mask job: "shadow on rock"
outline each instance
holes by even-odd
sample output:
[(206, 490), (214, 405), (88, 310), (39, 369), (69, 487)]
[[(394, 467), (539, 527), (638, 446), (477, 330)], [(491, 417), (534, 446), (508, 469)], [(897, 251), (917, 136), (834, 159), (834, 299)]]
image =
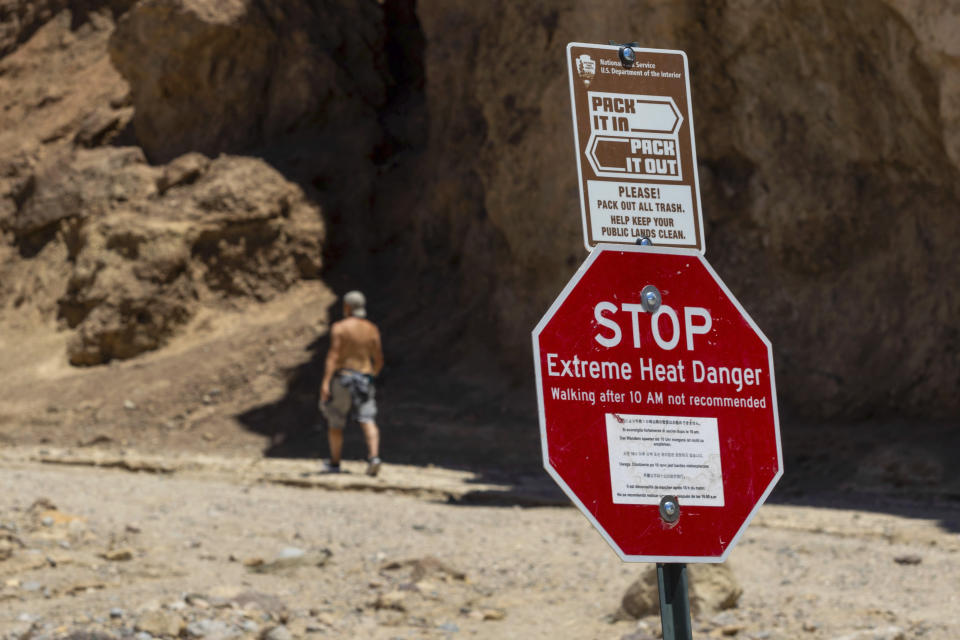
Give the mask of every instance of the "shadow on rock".
[(264, 456), (288, 458), (318, 458), (327, 455), (325, 428), (318, 410), (319, 389), (323, 374), (324, 360), (329, 344), (329, 337), (324, 335), (311, 342), (304, 350), (310, 355), (300, 365), (286, 371), (287, 385), (286, 393), (277, 401), (254, 408), (237, 416), (237, 420), (248, 430), (268, 437), (270, 443), (264, 452)]

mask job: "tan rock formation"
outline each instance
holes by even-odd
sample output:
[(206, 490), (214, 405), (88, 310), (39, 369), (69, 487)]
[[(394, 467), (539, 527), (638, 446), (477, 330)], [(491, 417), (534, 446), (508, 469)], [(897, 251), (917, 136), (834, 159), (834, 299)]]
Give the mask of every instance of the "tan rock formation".
[[(75, 330), (67, 351), (73, 364), (89, 365), (132, 356), (159, 347), (204, 304), (218, 304), (236, 295), (265, 301), (301, 279), (318, 277), (324, 231), (319, 207), (307, 200), (302, 190), (260, 159), (224, 156), (212, 160), (195, 152), (176, 158), (166, 166), (150, 166), (140, 146), (102, 146), (121, 135), (132, 115), (127, 86), (107, 58), (107, 41), (113, 30), (113, 12), (107, 3), (97, 11), (38, 9), (37, 16), (48, 18), (27, 41), (0, 62), (0, 98), (4, 101), (0, 183), (0, 226), (6, 241), (0, 251), (0, 307), (34, 308), (43, 322), (58, 318), (66, 328)], [(50, 84), (43, 82), (43, 75), (53, 72)]]
[(60, 314), (69, 326), (78, 329), (68, 348), (73, 364), (96, 364), (115, 358), (126, 358), (162, 345), (194, 312), (198, 303), (237, 296), (266, 300), (303, 278), (318, 275), (323, 228), (317, 207), (305, 201), (302, 191), (259, 160), (221, 156), (195, 177), (192, 183), (170, 184), (170, 173), (178, 174), (182, 166), (200, 159), (186, 156), (173, 163), (164, 174), (140, 164), (141, 171), (149, 171), (168, 188), (162, 195), (129, 207), (116, 207), (111, 214), (86, 223), (79, 240), (80, 248), (64, 295), (60, 300)]
[[(382, 57), (383, 26), (376, 4), (362, 1), (310, 3), (306, 2), (254, 3), (247, 0), (152, 0), (140, 2), (123, 15), (110, 45), (110, 59), (130, 83), (135, 111), (133, 123), (137, 139), (153, 161), (167, 161), (189, 150), (211, 154), (242, 149), (274, 140), (311, 119), (322, 118), (320, 128), (336, 127), (343, 132), (359, 129), (377, 136), (376, 107), (383, 103), (384, 81), (377, 69)], [(342, 140), (345, 145), (367, 142)]]
[(960, 407), (960, 338), (957, 333), (960, 230), (957, 177), (960, 166), (960, 55), (952, 3), (897, 0), (762, 4), (738, 0), (699, 3), (546, 1), (494, 4), (457, 0), (327, 0), (319, 3), (188, 0), (45, 1), (0, 3), (0, 305), (73, 330), (71, 361), (89, 364), (158, 347), (199, 307), (237, 296), (265, 299), (300, 278), (317, 278), (322, 230), (318, 202), (331, 229), (326, 255), (375, 280), (389, 304), (425, 290), (453, 312), (438, 349), (461, 357), (471, 342), (485, 361), (495, 352), (521, 388), (531, 384), (528, 332), (584, 257), (563, 52), (567, 41), (636, 40), (647, 46), (685, 49), (689, 54), (708, 258), (774, 343), (781, 404), (811, 415), (870, 416), (896, 410), (925, 415), (955, 415)]

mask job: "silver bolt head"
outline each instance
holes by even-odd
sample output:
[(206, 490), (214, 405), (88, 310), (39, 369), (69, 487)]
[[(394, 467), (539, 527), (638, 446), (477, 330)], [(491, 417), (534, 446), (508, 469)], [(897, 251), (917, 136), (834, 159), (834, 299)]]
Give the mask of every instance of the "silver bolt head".
[(620, 47), (619, 56), (622, 64), (626, 67), (632, 67), (636, 60), (636, 54), (631, 47), (627, 46)]
[(665, 496), (660, 500), (659, 510), (661, 519), (668, 524), (672, 524), (678, 521), (680, 514), (680, 507), (679, 502), (676, 496)]
[(662, 298), (658, 289), (653, 285), (646, 285), (641, 291), (641, 301), (645, 311), (649, 313), (654, 313), (659, 309), (662, 303)]

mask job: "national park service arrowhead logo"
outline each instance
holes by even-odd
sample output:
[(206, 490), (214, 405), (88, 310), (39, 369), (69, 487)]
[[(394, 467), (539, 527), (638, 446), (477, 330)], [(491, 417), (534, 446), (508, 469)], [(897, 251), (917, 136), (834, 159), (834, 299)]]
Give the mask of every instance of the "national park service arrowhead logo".
[(578, 75), (584, 83), (586, 87), (589, 87), (591, 82), (596, 74), (596, 63), (594, 59), (587, 54), (583, 54), (576, 59), (576, 67)]

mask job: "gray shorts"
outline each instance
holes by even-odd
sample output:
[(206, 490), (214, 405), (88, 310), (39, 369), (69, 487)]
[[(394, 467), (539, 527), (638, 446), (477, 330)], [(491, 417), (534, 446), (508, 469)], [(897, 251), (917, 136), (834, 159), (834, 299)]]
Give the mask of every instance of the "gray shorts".
[(375, 386), (371, 379), (363, 374), (347, 370), (341, 370), (334, 374), (330, 387), (330, 401), (320, 404), (320, 410), (327, 419), (329, 428), (341, 430), (345, 428), (349, 420), (354, 420), (358, 422), (374, 422), (377, 414), (377, 408), (375, 398)]

